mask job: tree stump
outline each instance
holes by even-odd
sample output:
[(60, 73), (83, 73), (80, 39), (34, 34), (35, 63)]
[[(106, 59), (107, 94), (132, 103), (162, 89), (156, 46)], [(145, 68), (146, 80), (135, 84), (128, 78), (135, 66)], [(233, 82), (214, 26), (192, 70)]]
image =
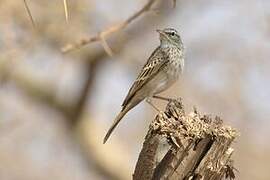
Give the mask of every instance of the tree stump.
[(186, 114), (180, 98), (176, 100), (170, 100), (164, 112), (159, 113), (151, 123), (140, 153), (133, 176), (133, 180), (195, 180), (199, 179), (210, 180), (235, 179), (233, 164), (231, 157), (234, 150), (231, 145), (234, 140), (238, 135), (237, 131), (229, 126), (225, 126), (219, 117), (212, 118), (208, 115), (203, 115), (194, 108), (193, 112)]

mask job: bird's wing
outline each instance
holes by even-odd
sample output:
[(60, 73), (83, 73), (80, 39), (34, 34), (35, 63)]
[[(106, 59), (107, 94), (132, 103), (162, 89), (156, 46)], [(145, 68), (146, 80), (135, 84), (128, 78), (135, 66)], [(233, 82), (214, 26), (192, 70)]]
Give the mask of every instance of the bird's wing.
[(123, 109), (126, 106), (136, 93), (139, 90), (150, 80), (155, 76), (164, 65), (168, 59), (165, 55), (163, 51), (159, 47), (155, 49), (155, 50), (151, 55), (146, 63), (143, 67), (137, 78), (130, 89), (122, 105)]

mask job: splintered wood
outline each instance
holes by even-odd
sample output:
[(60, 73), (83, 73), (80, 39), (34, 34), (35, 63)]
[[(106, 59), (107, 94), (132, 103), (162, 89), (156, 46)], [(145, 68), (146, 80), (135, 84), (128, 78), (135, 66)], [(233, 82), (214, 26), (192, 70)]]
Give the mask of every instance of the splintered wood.
[(232, 142), (238, 135), (237, 131), (229, 126), (225, 126), (219, 117), (212, 118), (208, 115), (201, 115), (195, 108), (192, 113), (186, 114), (183, 105), (180, 99), (176, 100), (171, 100), (168, 104), (164, 113), (160, 113), (151, 123), (138, 159), (133, 176), (133, 180), (148, 180), (152, 179), (157, 180), (161, 179), (174, 180), (195, 180), (199, 179), (210, 180), (235, 179), (233, 164), (231, 157), (234, 150), (231, 146)]

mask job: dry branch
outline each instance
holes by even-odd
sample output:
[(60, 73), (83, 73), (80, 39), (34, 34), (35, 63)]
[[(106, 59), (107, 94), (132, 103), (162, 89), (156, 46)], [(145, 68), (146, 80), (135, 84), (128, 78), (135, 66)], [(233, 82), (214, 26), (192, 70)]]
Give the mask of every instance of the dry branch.
[(26, 0), (24, 0), (24, 4), (28, 15), (30, 19), (33, 26), (34, 28), (35, 26), (35, 22), (31, 13), (30, 9)]
[(67, 0), (63, 0), (64, 9), (66, 22), (68, 23), (69, 21), (69, 16), (68, 7)]
[(123, 22), (119, 24), (114, 25), (106, 29), (95, 35), (91, 36), (87, 38), (82, 39), (78, 42), (77, 43), (69, 44), (65, 45), (62, 49), (62, 52), (66, 53), (72, 50), (80, 48), (85, 45), (91, 43), (99, 41), (102, 45), (107, 53), (112, 56), (112, 52), (108, 45), (107, 46), (106, 39), (107, 37), (112, 34), (123, 29), (129, 24), (146, 12), (150, 10), (153, 5), (157, 0), (148, 0), (148, 1), (140, 10), (136, 12), (131, 16)]
[[(231, 144), (237, 136), (237, 131), (229, 126), (225, 126), (219, 117), (214, 118), (214, 119), (207, 115), (200, 114), (196, 109), (191, 113), (187, 115), (184, 110), (181, 100), (171, 100), (168, 104), (164, 113), (160, 113), (150, 125), (142, 150), (139, 156), (135, 171), (133, 176), (134, 180), (145, 179), (143, 180), (158, 179), (183, 180), (188, 179), (196, 179), (219, 180), (227, 178), (231, 179), (235, 178), (233, 171), (231, 156), (233, 152)], [(164, 138), (169, 147), (165, 154), (161, 158), (159, 152), (164, 145)]]

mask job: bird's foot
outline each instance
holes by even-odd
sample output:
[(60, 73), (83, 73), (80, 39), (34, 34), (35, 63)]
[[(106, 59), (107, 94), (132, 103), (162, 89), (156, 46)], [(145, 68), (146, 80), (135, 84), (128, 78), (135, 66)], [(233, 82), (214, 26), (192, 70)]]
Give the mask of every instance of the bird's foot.
[(170, 102), (174, 99), (160, 96), (154, 95), (153, 98), (154, 98), (167, 101)]
[(153, 104), (150, 98), (146, 98), (146, 102), (150, 105), (157, 111), (160, 113), (163, 113), (163, 111), (162, 111)]

